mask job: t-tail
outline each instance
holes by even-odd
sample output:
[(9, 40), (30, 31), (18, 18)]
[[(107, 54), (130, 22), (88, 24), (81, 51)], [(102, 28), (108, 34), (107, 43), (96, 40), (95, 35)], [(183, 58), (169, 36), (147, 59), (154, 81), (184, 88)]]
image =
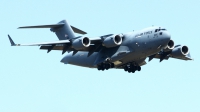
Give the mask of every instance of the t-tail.
[(75, 38), (75, 36), (74, 32), (76, 33), (83, 34), (87, 34), (86, 32), (79, 29), (75, 27), (68, 24), (66, 20), (64, 20), (60, 21), (60, 22), (56, 24), (44, 25), (31, 26), (27, 26), (19, 27), (20, 29), (23, 28), (50, 28), (50, 30), (56, 34), (59, 40), (65, 40)]

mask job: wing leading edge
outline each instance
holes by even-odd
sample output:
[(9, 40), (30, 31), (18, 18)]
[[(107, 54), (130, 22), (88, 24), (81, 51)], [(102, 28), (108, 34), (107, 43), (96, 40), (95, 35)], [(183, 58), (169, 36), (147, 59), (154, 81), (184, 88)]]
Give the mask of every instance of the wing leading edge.
[(11, 44), (11, 46), (41, 46), (40, 49), (45, 50), (47, 50), (47, 54), (48, 53), (52, 50), (60, 50), (64, 51), (61, 53), (64, 54), (67, 50), (68, 52), (72, 51), (76, 52), (81, 51), (87, 51), (89, 52), (88, 56), (89, 56), (94, 52), (100, 51), (99, 50), (101, 46), (101, 40), (102, 42), (101, 38), (95, 38), (91, 39), (91, 45), (88, 47), (82, 48), (84, 49), (77, 50), (72, 47), (72, 44), (70, 40), (62, 40), (50, 42), (42, 42), (38, 43), (24, 44), (15, 44), (15, 43), (11, 37), (10, 36), (9, 34), (8, 36), (9, 40)]
[(189, 60), (193, 60), (190, 55), (190, 53), (189, 51), (186, 55), (177, 57), (172, 55), (171, 56), (171, 52), (167, 52), (163, 53), (165, 52), (159, 52), (161, 53), (151, 55), (150, 57), (149, 55), (149, 61), (150, 61), (155, 58), (158, 59), (160, 59), (160, 63), (161, 62), (164, 60), (168, 60), (169, 58), (173, 58), (183, 60), (187, 60), (185, 61)]

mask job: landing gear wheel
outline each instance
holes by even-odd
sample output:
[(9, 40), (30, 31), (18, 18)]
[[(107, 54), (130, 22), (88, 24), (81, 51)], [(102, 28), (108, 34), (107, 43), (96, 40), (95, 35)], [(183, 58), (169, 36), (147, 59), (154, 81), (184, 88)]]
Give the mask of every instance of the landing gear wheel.
[(101, 66), (101, 70), (104, 71), (105, 69), (105, 64), (102, 63)]
[(101, 63), (101, 64), (97, 66), (98, 71), (99, 70), (103, 70), (102, 71), (110, 69), (112, 66), (114, 69), (114, 64), (112, 63)]
[(114, 68), (114, 63), (111, 63), (111, 68)]
[(128, 68), (128, 72), (131, 73), (131, 68)]
[(124, 69), (124, 71), (128, 71), (128, 66), (125, 66)]
[(141, 67), (139, 65), (137, 68), (138, 71), (141, 71)]
[(101, 70), (101, 66), (100, 65), (96, 68), (99, 70)]
[(135, 68), (132, 68), (131, 72), (134, 73), (135, 73)]
[(110, 64), (105, 64), (105, 69), (107, 70), (112, 66)]

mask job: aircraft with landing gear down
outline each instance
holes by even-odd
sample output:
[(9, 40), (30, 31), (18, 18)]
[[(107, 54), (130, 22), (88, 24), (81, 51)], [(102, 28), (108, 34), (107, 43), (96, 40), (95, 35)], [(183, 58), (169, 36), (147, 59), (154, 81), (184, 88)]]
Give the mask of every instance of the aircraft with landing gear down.
[(63, 20), (56, 24), (46, 25), (29, 26), (19, 27), (20, 28), (50, 28), (50, 30), (56, 34), (59, 40), (51, 42), (45, 42), (29, 44), (15, 44), (11, 37), (8, 35), (9, 41), (10, 39), (11, 46), (40, 46), (40, 49), (47, 50), (47, 54), (52, 50), (61, 50), (63, 55), (67, 51), (66, 56), (60, 61), (65, 64), (70, 64), (84, 67), (95, 68), (102, 71), (114, 68), (119, 69), (123, 69), (129, 73), (133, 73), (136, 71), (141, 71), (141, 66), (146, 64), (145, 60), (148, 56), (150, 62), (154, 58), (160, 59), (160, 62), (164, 60), (168, 60), (170, 58), (174, 58), (184, 60), (192, 60), (190, 55), (189, 48), (185, 45), (175, 45), (173, 40), (171, 40), (171, 36), (169, 32), (165, 28), (161, 27), (154, 26), (142, 29), (143, 30), (128, 32), (129, 33), (109, 34), (93, 38), (91, 38), (84, 36), (78, 36), (76, 37), (74, 33), (83, 34), (83, 35), (88, 33), (68, 24), (66, 20)]

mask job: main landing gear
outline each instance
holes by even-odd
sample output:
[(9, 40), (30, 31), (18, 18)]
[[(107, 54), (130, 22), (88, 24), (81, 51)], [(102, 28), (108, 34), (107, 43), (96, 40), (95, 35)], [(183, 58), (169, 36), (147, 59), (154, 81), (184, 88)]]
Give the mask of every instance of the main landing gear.
[(114, 68), (114, 63), (100, 63), (102, 64), (98, 65), (97, 69), (100, 70), (105, 71), (103, 70), (107, 70), (111, 68)]
[(141, 67), (139, 65), (132, 63), (128, 64), (124, 66), (124, 71), (126, 71), (130, 73), (135, 73), (135, 71), (141, 71)]

